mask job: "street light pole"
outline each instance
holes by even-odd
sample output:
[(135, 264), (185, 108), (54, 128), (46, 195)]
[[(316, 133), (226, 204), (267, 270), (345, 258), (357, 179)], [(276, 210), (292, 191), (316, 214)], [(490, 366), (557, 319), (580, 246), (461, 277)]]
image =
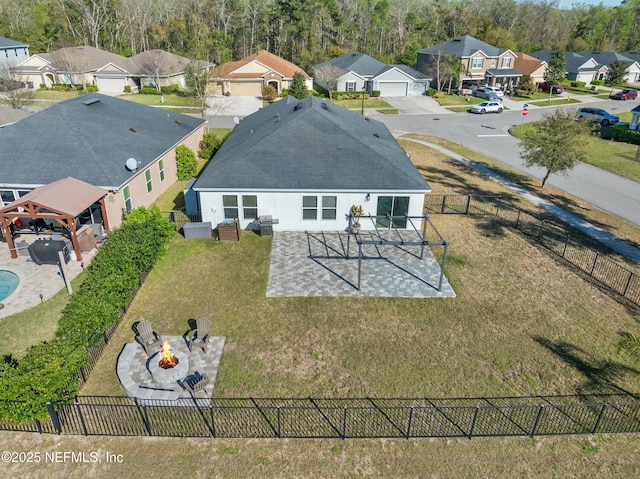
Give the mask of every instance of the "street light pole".
[(362, 89), (362, 102), (361, 113), (364, 117), (364, 103), (365, 95), (366, 85), (366, 81)]

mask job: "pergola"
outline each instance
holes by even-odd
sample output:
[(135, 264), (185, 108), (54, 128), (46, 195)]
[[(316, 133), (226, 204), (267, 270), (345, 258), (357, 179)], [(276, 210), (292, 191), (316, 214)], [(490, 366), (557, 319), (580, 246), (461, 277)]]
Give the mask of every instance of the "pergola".
[(25, 218), (49, 220), (55, 220), (64, 226), (69, 232), (71, 241), (78, 261), (82, 259), (76, 232), (78, 216), (93, 204), (99, 202), (106, 233), (110, 232), (104, 199), (107, 193), (104, 189), (94, 186), (71, 177), (68, 177), (35, 189), (0, 210), (0, 218), (5, 236), (12, 258), (16, 259), (18, 256), (11, 232), (10, 226), (17, 218)]

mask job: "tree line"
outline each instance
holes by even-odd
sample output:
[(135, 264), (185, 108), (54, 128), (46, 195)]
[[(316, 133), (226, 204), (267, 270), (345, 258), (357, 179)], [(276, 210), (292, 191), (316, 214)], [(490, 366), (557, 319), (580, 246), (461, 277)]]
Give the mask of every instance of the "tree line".
[(497, 47), (527, 52), (543, 49), (570, 51), (594, 50), (619, 52), (640, 49), (640, 0), (623, 0), (621, 5), (615, 7), (575, 4), (569, 9), (560, 9), (556, 1), (543, 0), (174, 0), (0, 0), (0, 35), (29, 44), (31, 53), (51, 51), (64, 46), (89, 45), (128, 56), (150, 49), (158, 48), (191, 58), (221, 63), (246, 56), (260, 49), (266, 49), (307, 69), (312, 65), (352, 50), (362, 51), (387, 63), (403, 63), (415, 67), (417, 50), (467, 33)]

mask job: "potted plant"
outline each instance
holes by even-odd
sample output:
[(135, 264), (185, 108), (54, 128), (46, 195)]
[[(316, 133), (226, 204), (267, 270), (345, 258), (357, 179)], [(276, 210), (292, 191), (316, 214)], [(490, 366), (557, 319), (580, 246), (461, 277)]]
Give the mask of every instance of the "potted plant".
[(364, 214), (364, 210), (361, 204), (356, 206), (355, 204), (351, 206), (350, 213), (353, 218), (350, 225), (351, 229), (351, 233), (358, 234), (360, 230), (360, 226), (359, 217)]

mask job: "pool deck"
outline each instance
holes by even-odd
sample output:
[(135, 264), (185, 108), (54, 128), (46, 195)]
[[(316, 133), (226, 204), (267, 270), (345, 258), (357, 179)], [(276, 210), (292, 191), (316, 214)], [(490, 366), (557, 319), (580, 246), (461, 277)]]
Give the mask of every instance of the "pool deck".
[[(56, 265), (38, 265), (30, 261), (28, 255), (21, 255), (16, 259), (11, 259), (7, 242), (0, 242), (0, 269), (10, 271), (16, 274), (20, 280), (17, 289), (2, 302), (4, 306), (0, 311), (0, 319), (28, 309), (53, 296), (58, 292), (66, 287), (60, 271), (60, 267)], [(96, 248), (84, 254), (81, 262), (72, 260), (65, 266), (70, 280), (76, 277), (83, 269), (81, 263), (87, 266), (96, 252)], [(51, 233), (44, 233), (40, 234), (24, 234), (15, 239), (19, 243), (25, 241), (29, 244), (38, 239), (46, 239)]]

